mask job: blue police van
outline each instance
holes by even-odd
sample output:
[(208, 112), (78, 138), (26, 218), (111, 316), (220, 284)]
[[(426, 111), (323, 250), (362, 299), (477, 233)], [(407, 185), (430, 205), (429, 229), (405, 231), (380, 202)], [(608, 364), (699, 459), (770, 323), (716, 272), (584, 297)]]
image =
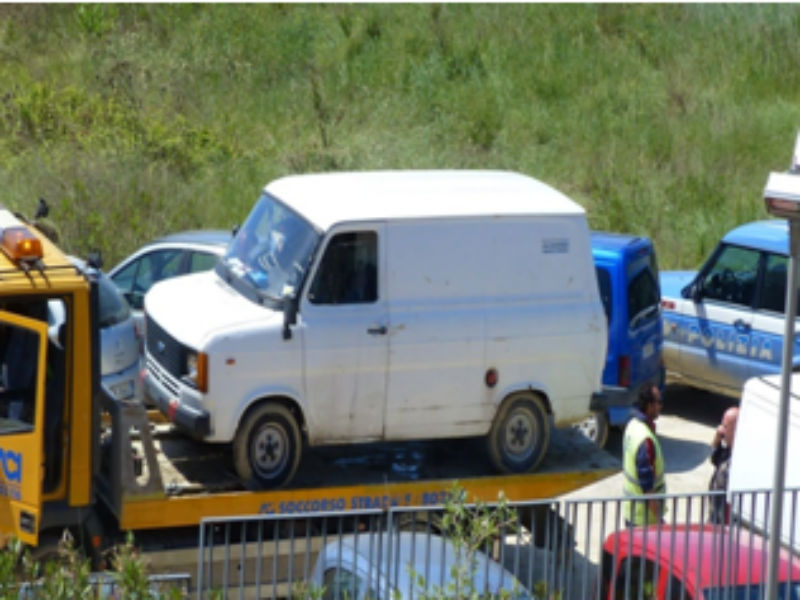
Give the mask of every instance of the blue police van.
[[(775, 219), (748, 223), (735, 228), (726, 234), (699, 271), (663, 272), (661, 277), (664, 342), (664, 359), (668, 379), (708, 391), (738, 398), (747, 379), (754, 376), (780, 373), (781, 367), (789, 242), (788, 226), (785, 220)], [(796, 336), (794, 344), (794, 366), (800, 364), (800, 343)]]
[(606, 443), (610, 426), (624, 426), (629, 418), (641, 386), (650, 380), (663, 387), (661, 300), (656, 252), (652, 241), (647, 237), (605, 232), (593, 232), (591, 238), (593, 254), (599, 290), (608, 322), (608, 343), (603, 376), (603, 397), (593, 399), (591, 417), (578, 424), (583, 433), (602, 447)]

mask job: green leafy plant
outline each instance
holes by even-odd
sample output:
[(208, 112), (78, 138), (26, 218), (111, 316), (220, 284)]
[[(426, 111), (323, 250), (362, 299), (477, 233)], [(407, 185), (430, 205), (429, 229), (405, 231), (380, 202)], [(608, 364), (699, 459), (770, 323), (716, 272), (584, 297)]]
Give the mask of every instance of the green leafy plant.
[(128, 532), (125, 542), (114, 549), (112, 553), (111, 563), (115, 576), (116, 583), (123, 597), (133, 600), (146, 600), (154, 597), (147, 575), (148, 564), (134, 545), (133, 533)]
[[(129, 600), (181, 599), (185, 597), (183, 590), (172, 582), (158, 583), (149, 577), (149, 565), (135, 546), (132, 534), (128, 534), (125, 542), (109, 551), (113, 571), (93, 573), (89, 561), (76, 545), (73, 536), (66, 529), (55, 549), (42, 563), (33, 559), (28, 548), (17, 539), (10, 540), (0, 552), (0, 600), (75, 600), (99, 598), (123, 598)], [(212, 594), (211, 598), (222, 597), (218, 594)]]
[(800, 78), (793, 61), (800, 50), (800, 4), (567, 5), (490, 3), (417, 5), (233, 4), (142, 4), (6, 5), (0, 15), (0, 202), (22, 213), (41, 196), (50, 199), (65, 249), (78, 255), (98, 246), (110, 267), (151, 238), (184, 228), (227, 228), (243, 220), (262, 186), (274, 177), (298, 171), (404, 168), (503, 168), (530, 174), (569, 194), (586, 208), (591, 227), (651, 236), (657, 244), (660, 268), (696, 268), (724, 232), (736, 224), (765, 216), (761, 196), (767, 171), (782, 168), (800, 122), (800, 105), (794, 101)]
[[(478, 553), (490, 550), (490, 546), (504, 535), (518, 532), (518, 517), (501, 492), (496, 503), (488, 504), (476, 498), (472, 503), (468, 503), (465, 490), (456, 482), (448, 491), (441, 523), (442, 535), (452, 543), (458, 560), (450, 568), (450, 579), (446, 584), (429, 586), (422, 574), (411, 572), (421, 598), (431, 599), (450, 598), (476, 599), (485, 597), (485, 590), (475, 588), (475, 577), (478, 571)], [(512, 591), (500, 590), (494, 597), (506, 598), (514, 596)]]

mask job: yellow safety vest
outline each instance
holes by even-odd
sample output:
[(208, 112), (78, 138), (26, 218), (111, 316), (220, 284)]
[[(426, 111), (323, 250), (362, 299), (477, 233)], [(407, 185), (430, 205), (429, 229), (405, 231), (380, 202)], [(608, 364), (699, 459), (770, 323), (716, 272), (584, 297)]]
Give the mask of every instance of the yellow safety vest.
[[(623, 440), (623, 473), (624, 477), (623, 490), (624, 494), (631, 497), (642, 496), (645, 492), (640, 487), (636, 462), (636, 457), (639, 447), (647, 439), (651, 439), (655, 448), (654, 475), (654, 488), (648, 493), (666, 493), (666, 487), (664, 477), (664, 462), (659, 442), (652, 430), (646, 423), (634, 417), (629, 422), (625, 430)], [(664, 504), (661, 500), (658, 513), (653, 512), (647, 501), (624, 501), (623, 506), (623, 512), (625, 519), (635, 525), (654, 524), (660, 522), (664, 514)]]

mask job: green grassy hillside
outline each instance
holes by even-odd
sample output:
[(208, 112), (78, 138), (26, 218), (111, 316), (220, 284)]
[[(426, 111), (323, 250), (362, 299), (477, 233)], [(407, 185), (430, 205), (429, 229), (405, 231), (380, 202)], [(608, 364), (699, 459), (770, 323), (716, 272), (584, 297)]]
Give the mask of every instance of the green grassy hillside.
[(500, 168), (525, 172), (561, 189), (586, 207), (593, 228), (647, 234), (656, 240), (662, 268), (696, 266), (731, 225), (764, 216), (762, 192), (768, 171), (787, 169), (800, 119), (800, 5), (509, 5), (505, 4), (207, 5), (0, 5), (0, 203), (31, 214), (39, 196), (49, 199), (65, 245), (76, 254), (100, 247), (109, 267), (144, 241), (164, 232), (195, 227), (229, 227), (243, 219), (264, 183), (286, 173), (344, 169), (413, 168)]

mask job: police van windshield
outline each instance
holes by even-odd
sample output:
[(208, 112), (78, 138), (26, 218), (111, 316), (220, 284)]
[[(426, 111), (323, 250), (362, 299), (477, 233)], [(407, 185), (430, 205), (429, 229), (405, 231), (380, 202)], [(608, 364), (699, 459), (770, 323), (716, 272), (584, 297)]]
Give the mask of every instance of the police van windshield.
[(265, 192), (259, 199), (244, 223), (230, 244), (220, 266), (232, 277), (256, 292), (259, 297), (278, 301), (288, 295), (294, 295), (309, 264), (313, 252), (320, 236), (309, 222)]

